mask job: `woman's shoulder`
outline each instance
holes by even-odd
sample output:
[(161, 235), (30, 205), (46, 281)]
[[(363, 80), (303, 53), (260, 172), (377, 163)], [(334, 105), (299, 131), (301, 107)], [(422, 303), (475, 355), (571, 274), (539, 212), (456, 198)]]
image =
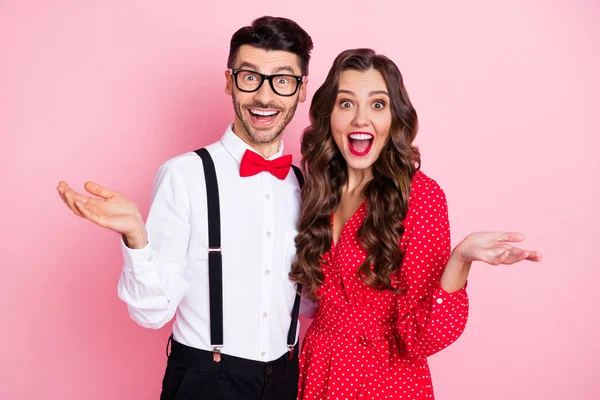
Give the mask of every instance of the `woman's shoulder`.
[(444, 192), (438, 183), (433, 179), (421, 171), (417, 171), (414, 176), (411, 182), (411, 189), (409, 198), (409, 202), (420, 201), (434, 200), (437, 198), (445, 199), (445, 195)]

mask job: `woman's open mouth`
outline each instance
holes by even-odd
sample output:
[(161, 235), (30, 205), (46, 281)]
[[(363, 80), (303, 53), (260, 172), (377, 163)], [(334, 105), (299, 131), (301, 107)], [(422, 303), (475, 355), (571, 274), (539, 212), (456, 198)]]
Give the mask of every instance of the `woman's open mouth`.
[(372, 146), (374, 140), (374, 136), (370, 133), (364, 132), (353, 132), (348, 135), (349, 148), (352, 154), (359, 156), (363, 156), (369, 153)]

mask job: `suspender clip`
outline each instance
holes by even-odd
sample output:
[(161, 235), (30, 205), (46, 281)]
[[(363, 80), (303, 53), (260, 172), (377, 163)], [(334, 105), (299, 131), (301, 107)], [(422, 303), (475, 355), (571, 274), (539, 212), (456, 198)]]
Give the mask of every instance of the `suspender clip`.
[(293, 345), (288, 345), (289, 355), (289, 360), (292, 360), (294, 355), (295, 350), (295, 346)]
[(222, 249), (222, 247), (209, 247), (208, 252), (211, 253), (221, 253)]
[(224, 345), (216, 345), (211, 347), (213, 347), (213, 360), (216, 362), (220, 362), (221, 360), (221, 350), (223, 346)]

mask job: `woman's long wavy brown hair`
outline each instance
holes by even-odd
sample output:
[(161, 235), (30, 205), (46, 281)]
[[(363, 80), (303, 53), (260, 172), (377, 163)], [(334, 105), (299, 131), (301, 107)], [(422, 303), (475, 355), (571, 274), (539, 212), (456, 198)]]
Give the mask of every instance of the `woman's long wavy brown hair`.
[(420, 167), (420, 154), (412, 144), (418, 129), (417, 114), (410, 101), (400, 71), (390, 59), (369, 49), (354, 49), (345, 51), (338, 55), (324, 83), (315, 93), (310, 108), (310, 126), (304, 131), (301, 144), (302, 162), (306, 181), (302, 191), (302, 205), (298, 228), (299, 232), (296, 238), (297, 255), (290, 274), (291, 280), (304, 285), (312, 297), (325, 279), (321, 268), (322, 256), (330, 250), (332, 242), (331, 216), (339, 206), (343, 187), (347, 179), (347, 169), (345, 160), (335, 144), (330, 128), (330, 118), (336, 102), (340, 73), (346, 70), (366, 71), (372, 69), (379, 71), (385, 80), (389, 94), (392, 119), (390, 135), (378, 159), (373, 165), (373, 179), (365, 186), (363, 194), (367, 202), (367, 209), (364, 221), (358, 232), (358, 239), (368, 256), (357, 272), (361, 280), (376, 290), (391, 290), (397, 292), (402, 290), (393, 284), (392, 275), (399, 270), (403, 257), (399, 247), (399, 239), (404, 231), (403, 222), (407, 212), (411, 180)]

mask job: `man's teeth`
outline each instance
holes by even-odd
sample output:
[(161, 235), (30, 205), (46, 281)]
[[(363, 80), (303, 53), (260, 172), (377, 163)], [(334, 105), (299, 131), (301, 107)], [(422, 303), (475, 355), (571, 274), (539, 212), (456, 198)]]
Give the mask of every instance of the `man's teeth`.
[(355, 140), (368, 140), (373, 139), (373, 136), (368, 134), (353, 134), (349, 135), (350, 139)]
[(270, 111), (254, 110), (250, 110), (251, 113), (255, 115), (266, 116), (272, 116), (277, 114), (279, 112), (275, 111)]

